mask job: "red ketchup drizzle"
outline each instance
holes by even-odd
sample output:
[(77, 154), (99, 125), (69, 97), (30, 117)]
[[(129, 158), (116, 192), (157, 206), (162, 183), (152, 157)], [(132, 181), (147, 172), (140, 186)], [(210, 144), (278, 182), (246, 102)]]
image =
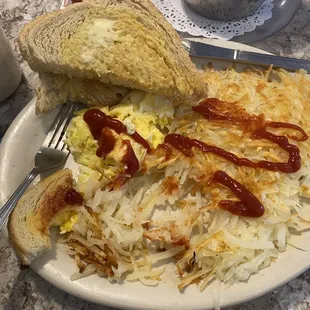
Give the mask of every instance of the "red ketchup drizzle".
[[(119, 134), (123, 133), (127, 134), (127, 129), (125, 125), (120, 121), (112, 117), (107, 115), (103, 112), (98, 109), (89, 109), (84, 115), (83, 119), (87, 123), (94, 138), (94, 139), (99, 140), (101, 134), (103, 129), (107, 127), (114, 130)], [(130, 136), (133, 140), (140, 144), (147, 149), (147, 153), (148, 152), (152, 151), (147, 141), (141, 136), (136, 132)]]
[(139, 162), (136, 156), (129, 140), (124, 140), (123, 143), (125, 143), (127, 146), (127, 151), (125, 155), (122, 160), (122, 164), (123, 162), (127, 167), (125, 173), (131, 176), (133, 176), (139, 169)]
[(288, 152), (289, 158), (287, 163), (277, 163), (263, 160), (256, 163), (252, 163), (248, 167), (261, 168), (272, 171), (280, 171), (286, 173), (293, 173), (298, 171), (301, 167), (301, 160), (300, 151), (298, 147), (292, 144), (290, 144), (288, 138), (285, 136), (278, 136), (267, 131), (265, 126), (264, 128), (258, 129), (251, 135), (255, 139), (266, 139), (273, 142), (279, 146), (284, 150)]
[(170, 156), (171, 156), (172, 152), (171, 148), (166, 144), (162, 143), (164, 144), (160, 144), (156, 147), (159, 148), (163, 149), (166, 154), (165, 155), (165, 159), (166, 161), (169, 160)]
[(300, 127), (296, 125), (288, 123), (280, 122), (275, 122), (269, 121), (271, 122), (267, 122), (267, 127), (278, 128), (285, 128), (292, 129), (298, 131), (303, 135), (301, 137), (289, 135), (287, 136), (293, 140), (298, 141), (300, 142), (305, 141), (308, 139), (308, 136), (304, 130)]
[(264, 207), (260, 201), (258, 200), (256, 196), (249, 191), (241, 184), (222, 171), (217, 171), (214, 175), (212, 180), (230, 189), (236, 196), (241, 201), (236, 201), (224, 200), (220, 201), (219, 204), (220, 208), (224, 209), (230, 212), (235, 215), (241, 216), (254, 217), (261, 217), (264, 213)]
[[(267, 127), (292, 129), (300, 132), (302, 136), (288, 135), (289, 138), (296, 141), (304, 141), (308, 139), (306, 132), (300, 127), (294, 124), (279, 122), (266, 122), (263, 115), (256, 116), (248, 114), (243, 108), (239, 108), (221, 101), (215, 98), (209, 98), (191, 109), (200, 114), (205, 118), (209, 120), (234, 122), (239, 124), (252, 133), (252, 139), (266, 139), (276, 144), (289, 154), (289, 158), (287, 163), (277, 163), (265, 160), (254, 162), (246, 158), (240, 158), (232, 153), (218, 147), (210, 145), (196, 139), (192, 139), (178, 134), (168, 134), (165, 138), (165, 142), (182, 152), (184, 156), (191, 157), (195, 154), (191, 148), (195, 147), (206, 153), (212, 153), (221, 157), (233, 163), (238, 166), (245, 166), (253, 168), (261, 168), (273, 171), (280, 171), (286, 173), (293, 173), (298, 171), (301, 166), (301, 162), (300, 151), (298, 147), (290, 143), (287, 137), (273, 134), (267, 131)], [(229, 188), (240, 200), (239, 202), (224, 200), (219, 203), (220, 207), (227, 210), (236, 215), (255, 217), (261, 217), (264, 213), (264, 208), (260, 201), (242, 185), (222, 171), (217, 171), (213, 177), (213, 181), (217, 182)]]
[[(308, 139), (308, 136), (302, 128), (294, 124), (279, 122), (265, 122), (261, 116), (256, 116), (248, 114), (244, 109), (235, 114), (234, 115), (233, 105), (230, 104), (230, 110), (224, 105), (224, 111), (220, 110), (222, 102), (220, 100), (213, 98), (209, 98), (202, 102), (197, 106), (191, 108), (207, 119), (212, 120), (225, 120), (239, 123), (244, 126), (245, 124), (249, 130), (252, 130), (252, 138), (257, 139), (266, 139), (276, 144), (289, 154), (289, 158), (287, 163), (277, 163), (263, 160), (255, 163), (246, 158), (240, 158), (235, 155), (220, 148), (208, 145), (197, 140), (192, 140), (192, 142), (187, 142), (186, 147), (190, 146), (195, 146), (206, 152), (211, 152), (228, 160), (239, 166), (245, 166), (253, 168), (261, 168), (272, 171), (280, 171), (286, 173), (293, 173), (298, 171), (301, 166), (301, 162), (300, 151), (298, 147), (290, 143), (286, 136), (279, 136), (267, 131), (267, 127), (293, 129), (301, 133), (301, 137), (293, 136), (289, 136), (292, 140), (299, 141), (304, 141)], [(184, 148), (184, 142), (182, 147), (181, 145), (179, 149), (186, 157), (187, 155), (182, 151)]]
[(83, 198), (81, 194), (75, 190), (74, 189), (70, 189), (67, 193), (65, 197), (65, 202), (70, 205), (82, 205), (83, 201)]
[(98, 140), (98, 144), (99, 146), (96, 152), (96, 155), (99, 157), (104, 157), (110, 153), (113, 149), (115, 145), (116, 141), (116, 139), (114, 136), (112, 131), (108, 128), (103, 128), (101, 132), (100, 136)]
[(230, 103), (224, 102), (216, 98), (208, 98), (203, 101), (199, 103), (199, 105), (192, 107), (192, 110), (200, 114), (205, 118), (209, 120), (217, 120), (215, 121), (224, 120), (230, 122), (238, 123), (243, 125), (247, 125), (248, 129), (254, 125), (256, 127), (261, 127), (265, 124), (264, 115), (257, 116), (248, 114), (245, 109), (241, 108)]
[[(255, 217), (261, 217), (264, 213), (264, 208), (260, 201), (241, 184), (230, 177), (224, 171), (217, 171), (213, 177), (213, 181), (221, 184), (229, 188), (241, 201), (237, 202), (225, 200), (219, 202), (219, 206), (224, 209), (236, 215)], [(252, 166), (256, 164), (245, 158), (238, 158), (237, 156), (218, 147), (208, 145), (198, 140), (189, 138), (178, 134), (170, 134), (165, 137), (165, 142), (171, 145), (183, 153), (187, 157), (191, 157), (194, 155), (192, 147), (200, 148), (199, 149), (204, 152), (210, 152), (222, 157), (240, 166)]]
[[(103, 112), (98, 109), (92, 109), (87, 111), (84, 115), (83, 119), (88, 125), (93, 136), (98, 142), (99, 146), (95, 154), (99, 157), (104, 157), (110, 153), (114, 148), (116, 143), (116, 139), (111, 129), (112, 129), (118, 134), (124, 133), (127, 134), (127, 129), (125, 125), (120, 121), (112, 117), (107, 115)], [(127, 167), (125, 173), (132, 177), (139, 169), (139, 162), (136, 156), (129, 140), (124, 140), (123, 143), (127, 145), (127, 153), (123, 156), (122, 161)], [(152, 151), (147, 141), (141, 136), (136, 132), (130, 136), (133, 140), (140, 144), (147, 149), (147, 153), (148, 152)], [(122, 178), (122, 183), (126, 182)]]
[(209, 145), (205, 143), (195, 139), (191, 139), (183, 136), (179, 134), (168, 134), (165, 138), (165, 142), (171, 145), (183, 153), (184, 156), (189, 157), (193, 156), (192, 146), (198, 148), (203, 152), (208, 153), (212, 153), (221, 157), (233, 163), (238, 166), (244, 166), (254, 168), (261, 168), (272, 171), (279, 171), (287, 173), (293, 173), (299, 170), (301, 166), (301, 159), (299, 149), (297, 146), (290, 144), (285, 136), (277, 136), (273, 134), (268, 132), (264, 129), (261, 129), (254, 132), (252, 136), (257, 139), (264, 138), (274, 142), (277, 144), (289, 153), (289, 158), (288, 163), (278, 163), (262, 160), (263, 161), (254, 162), (246, 158), (240, 158), (232, 153), (218, 147)]
[(126, 175), (122, 175), (120, 176), (112, 183), (109, 185), (111, 186), (110, 191), (116, 190), (118, 189), (125, 184), (128, 179), (128, 175), (131, 177), (139, 170), (139, 162), (136, 156), (129, 140), (125, 140), (124, 139), (123, 144), (125, 144), (127, 148), (127, 152), (126, 153), (123, 157), (121, 162), (127, 166), (125, 173)]

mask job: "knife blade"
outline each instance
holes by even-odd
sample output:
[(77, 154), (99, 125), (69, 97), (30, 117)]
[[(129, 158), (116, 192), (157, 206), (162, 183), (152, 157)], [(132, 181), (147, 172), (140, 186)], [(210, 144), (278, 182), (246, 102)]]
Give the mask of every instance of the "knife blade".
[(244, 63), (267, 66), (272, 65), (292, 71), (303, 69), (310, 72), (310, 61), (308, 60), (298, 59), (272, 55), (250, 52), (219, 47), (212, 45), (204, 43), (191, 41), (192, 40), (182, 39), (183, 46), (189, 52), (190, 56), (197, 57), (209, 58), (234, 61)]

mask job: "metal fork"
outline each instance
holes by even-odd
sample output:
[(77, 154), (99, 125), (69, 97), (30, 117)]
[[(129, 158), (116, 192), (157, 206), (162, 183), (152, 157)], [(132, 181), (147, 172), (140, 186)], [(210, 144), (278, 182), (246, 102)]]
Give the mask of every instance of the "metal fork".
[(35, 155), (35, 166), (9, 199), (0, 210), (0, 230), (2, 229), (12, 211), (21, 197), (32, 182), (39, 174), (61, 166), (66, 160), (70, 152), (66, 147), (63, 141), (66, 130), (74, 113), (79, 109), (79, 105), (72, 103), (68, 103), (62, 106), (53, 123), (41, 147)]

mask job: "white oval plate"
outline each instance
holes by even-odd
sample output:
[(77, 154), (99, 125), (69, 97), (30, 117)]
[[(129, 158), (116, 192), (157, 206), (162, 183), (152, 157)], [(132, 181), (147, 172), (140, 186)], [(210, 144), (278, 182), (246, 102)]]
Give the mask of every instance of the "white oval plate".
[[(70, 275), (77, 270), (74, 260), (69, 257), (67, 246), (57, 244), (50, 252), (34, 261), (31, 268), (50, 283), (71, 294), (89, 301), (118, 308), (137, 309), (212, 309), (214, 288), (212, 285), (201, 293), (195, 285), (192, 285), (181, 294), (176, 287), (177, 280), (176, 276), (164, 278), (158, 287), (147, 287), (138, 282), (134, 283), (126, 282), (120, 285), (94, 275), (74, 282), (70, 281)], [(22, 180), (33, 167), (34, 155), (43, 142), (49, 123), (53, 119), (55, 111), (43, 119), (38, 119), (35, 114), (35, 101), (33, 100), (26, 106), (10, 126), (0, 146), (0, 201), (6, 201)], [(288, 246), (287, 251), (279, 256), (278, 260), (268, 268), (251, 277), (248, 282), (234, 285), (229, 288), (221, 288), (220, 301), (221, 306), (235, 305), (260, 296), (296, 277), (310, 267), (310, 261), (308, 252), (310, 248), (310, 231), (301, 235), (293, 237), (294, 244), (307, 251), (301, 251)], [(253, 51), (263, 52), (251, 47), (229, 42), (211, 41), (206, 42), (216, 45)], [(226, 62), (216, 63), (222, 68), (232, 63)], [(195, 63), (201, 64), (207, 60), (194, 59)], [(72, 161), (67, 164), (73, 168)]]

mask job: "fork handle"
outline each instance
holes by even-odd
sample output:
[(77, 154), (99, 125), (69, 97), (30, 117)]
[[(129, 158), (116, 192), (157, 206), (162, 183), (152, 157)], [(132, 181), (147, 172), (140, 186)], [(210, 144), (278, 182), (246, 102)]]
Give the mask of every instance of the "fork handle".
[(18, 201), (32, 182), (36, 177), (39, 173), (39, 170), (35, 167), (27, 176), (24, 180), (19, 186), (13, 194), (0, 210), (0, 232), (9, 217), (9, 216), (14, 209)]

